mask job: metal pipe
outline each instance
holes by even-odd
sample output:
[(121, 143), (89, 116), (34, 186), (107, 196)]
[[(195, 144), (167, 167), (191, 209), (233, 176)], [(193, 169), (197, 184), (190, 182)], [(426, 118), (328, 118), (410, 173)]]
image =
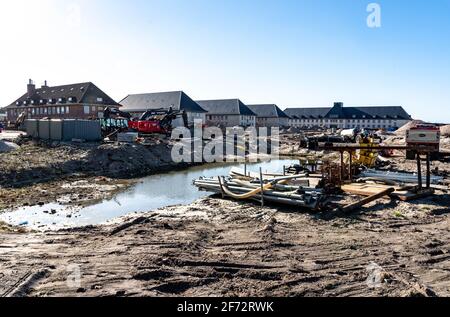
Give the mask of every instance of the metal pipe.
[(419, 189), (422, 189), (423, 185), (422, 175), (421, 162), (421, 158), (419, 153), (417, 153), (417, 163), (418, 177), (418, 181)]
[(264, 185), (263, 178), (262, 167), (260, 167), (260, 178), (261, 194), (261, 206), (264, 207)]
[(426, 179), (426, 188), (429, 189), (431, 185), (431, 168), (430, 157), (430, 153), (427, 153), (426, 156), (426, 163), (427, 169), (426, 174), (427, 172)]

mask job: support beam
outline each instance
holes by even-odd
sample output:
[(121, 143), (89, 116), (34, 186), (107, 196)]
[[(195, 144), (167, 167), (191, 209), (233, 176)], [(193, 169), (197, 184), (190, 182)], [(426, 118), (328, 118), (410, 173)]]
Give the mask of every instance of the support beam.
[(264, 187), (263, 176), (262, 167), (260, 167), (260, 178), (261, 194), (261, 206), (264, 207)]
[(431, 170), (430, 153), (427, 153), (426, 156), (426, 169), (427, 167), (426, 176), (426, 187), (428, 190), (431, 186)]
[(353, 152), (350, 151), (349, 154), (350, 155), (349, 162), (349, 180), (351, 181), (353, 177), (353, 169), (352, 171), (353, 163)]
[(354, 211), (354, 210), (362, 207), (372, 202), (385, 196), (387, 196), (391, 194), (395, 191), (395, 188), (388, 188), (385, 190), (381, 191), (381, 192), (371, 196), (363, 199), (355, 203), (347, 205), (347, 206), (340, 208), (343, 212), (348, 213)]
[(422, 175), (421, 160), (420, 153), (417, 153), (417, 165), (418, 179), (418, 183), (419, 189), (421, 189), (423, 188)]

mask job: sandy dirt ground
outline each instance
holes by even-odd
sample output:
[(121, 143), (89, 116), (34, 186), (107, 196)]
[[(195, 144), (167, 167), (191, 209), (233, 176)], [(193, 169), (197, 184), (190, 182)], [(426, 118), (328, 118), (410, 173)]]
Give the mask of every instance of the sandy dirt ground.
[[(0, 296), (297, 296), (450, 296), (450, 196), (445, 192), (437, 191), (435, 196), (411, 202), (379, 200), (348, 216), (332, 212), (314, 213), (271, 206), (262, 208), (254, 204), (223, 200), (216, 197), (203, 199), (187, 206), (175, 206), (123, 218), (106, 225), (44, 233), (30, 232), (0, 224)], [(33, 183), (1, 188), (0, 202), (2, 207), (28, 203), (47, 202), (43, 194), (62, 184), (69, 184), (69, 189), (59, 189), (48, 197), (49, 201), (61, 195), (80, 203), (113, 194), (120, 189), (120, 178), (108, 173), (131, 170), (124, 153), (131, 152), (113, 150), (110, 145), (100, 149), (96, 147), (85, 150), (65, 146), (47, 147), (40, 151), (50, 151), (50, 155), (39, 157), (36, 147), (25, 145), (19, 150), (31, 153), (23, 163), (18, 157), (14, 164), (10, 161), (17, 153), (0, 154), (0, 165), (6, 167), (0, 174), (0, 182), (14, 173), (18, 180), (26, 180), (31, 171), (48, 175), (50, 180), (41, 180), (38, 175)], [(87, 197), (69, 196), (92, 192), (91, 186), (110, 189), (97, 196)], [(411, 162), (393, 158), (392, 168), (407, 168)], [(433, 166), (445, 174), (450, 167), (448, 162), (434, 162)], [(345, 197), (335, 196), (341, 203), (358, 200), (356, 196)], [(154, 157), (144, 166), (152, 171), (158, 159)], [(59, 154), (61, 150), (73, 159), (71, 164)], [(79, 171), (80, 175), (73, 175), (87, 162), (94, 165)], [(134, 155), (148, 155), (141, 149), (135, 149)], [(27, 195), (34, 197), (32, 201), (26, 202)], [(61, 169), (62, 174), (50, 171)]]
[(213, 198), (203, 199), (189, 206), (177, 206), (125, 219), (121, 223), (50, 233), (0, 233), (0, 295), (7, 296), (264, 296), (450, 296), (450, 195), (440, 195), (412, 203), (389, 201), (379, 201), (350, 216), (335, 214), (310, 214), (240, 203)]

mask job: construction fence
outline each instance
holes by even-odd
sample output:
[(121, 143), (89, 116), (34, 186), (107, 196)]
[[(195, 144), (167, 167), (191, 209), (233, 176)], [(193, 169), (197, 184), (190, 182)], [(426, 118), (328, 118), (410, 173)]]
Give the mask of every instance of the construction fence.
[(100, 141), (102, 138), (101, 126), (99, 121), (87, 120), (76, 120), (72, 119), (62, 120), (58, 119), (48, 120), (38, 120), (30, 119), (25, 121), (25, 129), (28, 135), (33, 138), (47, 140), (69, 142), (75, 140), (81, 140), (89, 142)]

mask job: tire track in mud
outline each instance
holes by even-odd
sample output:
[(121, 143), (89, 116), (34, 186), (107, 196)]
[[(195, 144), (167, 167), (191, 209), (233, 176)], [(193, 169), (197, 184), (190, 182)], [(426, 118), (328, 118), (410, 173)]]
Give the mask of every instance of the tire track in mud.
[[(131, 221), (134, 225), (97, 227), (44, 235), (40, 240), (49, 242), (38, 247), (30, 243), (28, 247), (35, 250), (30, 253), (20, 251), (12, 252), (3, 249), (0, 266), (14, 267), (15, 263), (21, 263), (25, 271), (27, 262), (54, 266), (50, 273), (33, 285), (30, 295), (51, 296), (254, 296), (425, 296), (450, 294), (449, 255), (448, 217), (409, 221), (413, 224), (392, 228), (398, 219), (376, 218), (377, 225), (384, 229), (383, 233), (369, 232), (366, 229), (375, 216), (371, 215), (361, 220), (341, 218), (324, 221), (310, 215), (280, 213), (273, 209), (247, 208), (244, 216), (240, 212), (240, 203), (218, 201), (210, 205), (200, 201), (210, 215), (209, 219), (152, 218), (148, 221)], [(66, 284), (67, 274), (66, 265), (80, 264), (83, 274), (81, 288), (69, 288)], [(368, 285), (368, 267), (372, 262), (379, 266), (380, 287), (372, 288)], [(121, 229), (112, 236), (115, 227)], [(40, 239), (31, 239), (36, 245)], [(7, 239), (2, 245), (10, 245)], [(254, 217), (262, 213), (265, 217)], [(36, 258), (36, 252), (43, 254)], [(406, 224), (403, 220), (397, 224)]]

